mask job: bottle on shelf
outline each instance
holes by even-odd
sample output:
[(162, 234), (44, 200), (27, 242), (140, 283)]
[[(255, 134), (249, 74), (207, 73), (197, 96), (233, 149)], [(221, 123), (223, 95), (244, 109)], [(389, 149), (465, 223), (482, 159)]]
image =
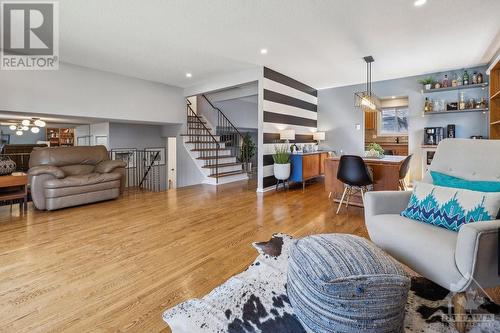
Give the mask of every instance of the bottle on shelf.
[(463, 85), (469, 85), (469, 75), (467, 71), (468, 70), (465, 70), (463, 76)]
[(478, 83), (477, 76), (477, 72), (474, 72), (472, 76), (472, 84), (476, 84)]
[(465, 110), (466, 108), (466, 104), (465, 99), (464, 92), (462, 92), (460, 93), (459, 110)]
[(425, 98), (424, 107), (424, 112), (429, 112), (429, 101), (428, 97)]
[(457, 86), (462, 86), (463, 82), (462, 77), (459, 73), (459, 75), (457, 75)]
[(452, 87), (457, 87), (458, 83), (458, 77), (457, 73), (454, 73), (453, 78), (451, 84)]
[(449, 82), (447, 74), (445, 74), (444, 77), (442, 84), (442, 87), (447, 88), (449, 86)]
[(482, 84), (484, 82), (483, 79), (483, 75), (482, 73), (478, 73), (477, 78), (477, 82), (478, 84)]

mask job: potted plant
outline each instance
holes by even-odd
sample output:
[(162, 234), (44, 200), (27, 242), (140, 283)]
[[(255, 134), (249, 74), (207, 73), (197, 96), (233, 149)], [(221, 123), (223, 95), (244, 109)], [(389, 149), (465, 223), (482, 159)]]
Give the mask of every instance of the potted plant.
[(422, 84), (426, 90), (428, 90), (432, 89), (432, 87), (436, 82), (433, 77), (427, 77), (427, 78), (419, 80), (418, 83)]
[(367, 147), (367, 152), (366, 150), (365, 155), (366, 157), (379, 158), (383, 158), (384, 156), (384, 150), (379, 144), (375, 143), (370, 143)]
[(287, 145), (275, 145), (275, 153), (273, 154), (274, 166), (274, 175), (276, 179), (281, 180), (287, 180), (290, 176), (290, 154), (289, 149)]
[(251, 160), (254, 155), (255, 157), (256, 147), (256, 146), (251, 137), (249, 133), (247, 132), (243, 137), (242, 143), (240, 151), (240, 156), (239, 160), (243, 163), (243, 169), (247, 172), (251, 172), (252, 166)]

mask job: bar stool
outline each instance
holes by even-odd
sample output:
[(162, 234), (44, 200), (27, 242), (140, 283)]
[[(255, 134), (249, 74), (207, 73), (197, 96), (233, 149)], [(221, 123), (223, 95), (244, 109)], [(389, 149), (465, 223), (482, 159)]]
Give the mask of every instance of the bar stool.
[(364, 192), (366, 192), (369, 185), (373, 185), (373, 177), (364, 161), (360, 156), (350, 155), (343, 155), (340, 159), (337, 175), (337, 179), (344, 183), (344, 190), (336, 214), (338, 214), (347, 194), (346, 209), (348, 209), (350, 196), (353, 194), (360, 192), (363, 200), (364, 200)]
[(399, 172), (399, 186), (400, 190), (405, 191), (407, 190), (407, 185), (406, 187), (405, 179), (409, 170), (410, 162), (413, 155), (412, 154), (408, 156), (407, 156), (401, 165)]

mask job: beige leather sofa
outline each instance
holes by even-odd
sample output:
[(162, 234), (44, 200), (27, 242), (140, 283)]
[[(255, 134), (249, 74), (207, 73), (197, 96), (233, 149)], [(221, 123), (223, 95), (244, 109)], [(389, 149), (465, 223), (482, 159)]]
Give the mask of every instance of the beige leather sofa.
[(78, 147), (65, 147), (41, 148), (33, 150), (30, 156), (29, 167), (29, 176), (32, 200), (36, 208), (42, 210), (54, 210), (62, 208), (117, 198), (123, 192), (125, 180), (125, 162), (121, 161), (110, 160), (106, 146), (80, 146)]

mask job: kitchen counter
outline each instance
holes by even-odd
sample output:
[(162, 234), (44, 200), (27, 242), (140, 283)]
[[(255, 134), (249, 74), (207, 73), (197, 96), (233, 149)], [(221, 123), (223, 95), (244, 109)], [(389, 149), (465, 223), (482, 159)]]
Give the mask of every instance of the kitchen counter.
[[(363, 157), (363, 160), (368, 163), (372, 163), (390, 164), (394, 164), (398, 165), (402, 163), (407, 156), (391, 155), (386, 155), (382, 158), (379, 158)], [(331, 160), (340, 160), (340, 157), (332, 157)]]
[(318, 151), (314, 152), (309, 152), (305, 153), (301, 152), (295, 152), (290, 155), (304, 155), (302, 156), (309, 155), (320, 154), (325, 153), (329, 153), (329, 151)]

